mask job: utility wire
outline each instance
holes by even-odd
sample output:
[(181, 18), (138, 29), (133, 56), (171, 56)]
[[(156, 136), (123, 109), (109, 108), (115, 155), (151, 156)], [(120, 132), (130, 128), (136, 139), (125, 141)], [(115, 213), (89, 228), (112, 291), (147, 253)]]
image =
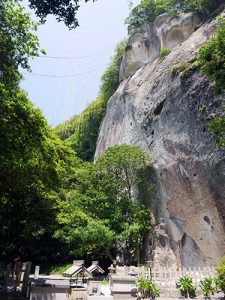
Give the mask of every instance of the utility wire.
[(113, 46), (110, 47), (103, 50), (102, 51), (87, 55), (83, 56), (72, 57), (62, 56), (55, 56), (41, 55), (34, 58), (38, 58), (53, 59), (57, 59), (72, 60), (77, 60), (86, 58), (90, 58), (90, 57), (99, 55), (105, 52), (106, 52), (111, 49), (115, 47)]
[(22, 73), (22, 75), (37, 76), (42, 77), (59, 78), (72, 78), (88, 74), (92, 73), (100, 69), (100, 68), (108, 66), (108, 64), (104, 65), (103, 65), (99, 67), (83, 73), (80, 73), (68, 75), (51, 75), (47, 74), (31, 73)]

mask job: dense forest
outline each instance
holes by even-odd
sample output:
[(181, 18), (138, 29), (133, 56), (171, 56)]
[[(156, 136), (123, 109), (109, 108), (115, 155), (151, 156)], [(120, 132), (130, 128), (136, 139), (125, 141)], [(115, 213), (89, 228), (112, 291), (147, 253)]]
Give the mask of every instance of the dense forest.
[[(30, 70), (29, 58), (40, 55), (39, 43), (35, 33), (37, 26), (25, 12), (19, 0), (5, 0), (0, 2), (0, 107), (1, 111), (0, 128), (0, 241), (0, 257), (7, 261), (18, 255), (24, 259), (30, 259), (44, 263), (48, 262), (67, 261), (72, 257), (81, 257), (85, 255), (114, 259), (117, 253), (123, 253), (128, 263), (140, 262), (143, 240), (153, 226), (151, 212), (140, 195), (134, 195), (133, 190), (140, 186), (144, 189), (153, 189), (154, 185), (144, 182), (143, 171), (151, 160), (139, 147), (124, 145), (111, 147), (93, 164), (95, 150), (100, 127), (106, 111), (107, 103), (119, 85), (119, 68), (127, 42), (123, 41), (119, 43), (109, 66), (102, 76), (102, 82), (97, 99), (87, 107), (85, 111), (53, 129), (48, 124), (41, 111), (33, 106), (27, 95), (20, 87), (22, 76), (19, 69)], [(126, 21), (130, 35), (145, 22), (152, 22), (157, 15), (164, 12), (173, 13), (192, 11), (199, 13), (205, 18), (225, 1), (200, 0), (196, 1), (162, 0), (142, 0), (140, 5), (132, 8)], [(218, 92), (225, 88), (225, 73), (224, 62), (225, 52), (225, 22), (221, 18), (216, 36), (202, 48), (193, 65), (214, 81)], [(43, 22), (49, 13), (56, 15), (59, 21), (64, 21), (69, 28), (77, 27), (76, 13), (79, 3), (66, 9), (62, 6), (53, 6), (54, 1), (40, 1), (30, 0), (30, 5)], [(225, 122), (223, 116), (212, 121), (209, 127), (220, 145), (224, 147)]]

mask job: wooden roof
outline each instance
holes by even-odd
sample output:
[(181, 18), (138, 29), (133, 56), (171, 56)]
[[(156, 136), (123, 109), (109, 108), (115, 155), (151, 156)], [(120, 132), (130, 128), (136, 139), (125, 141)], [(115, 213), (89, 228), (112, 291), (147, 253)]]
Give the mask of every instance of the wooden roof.
[(99, 273), (103, 273), (102, 274), (106, 272), (98, 265), (94, 264), (91, 265), (91, 266), (86, 269), (91, 273), (93, 273), (95, 271)]
[(80, 273), (84, 273), (82, 274), (89, 276), (87, 277), (92, 277), (92, 273), (87, 269), (83, 266), (82, 265), (80, 266), (74, 265), (72, 266), (63, 273), (63, 274), (71, 277), (76, 275)]

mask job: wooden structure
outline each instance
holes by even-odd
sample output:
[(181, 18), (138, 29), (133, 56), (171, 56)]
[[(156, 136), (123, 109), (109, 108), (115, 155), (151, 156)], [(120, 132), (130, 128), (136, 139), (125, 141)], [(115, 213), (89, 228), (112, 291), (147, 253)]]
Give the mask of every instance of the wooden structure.
[(100, 273), (102, 274), (106, 272), (98, 265), (98, 261), (92, 261), (92, 265), (87, 268), (87, 269), (91, 274), (95, 273), (99, 274)]
[(92, 277), (92, 273), (89, 271), (88, 270), (88, 269), (84, 267), (84, 261), (82, 260), (74, 260), (73, 262), (73, 266), (72, 266), (66, 270), (63, 274), (67, 276), (73, 277), (74, 276), (78, 276), (78, 274), (82, 274), (83, 276), (84, 278), (84, 276), (88, 277)]
[(29, 278), (31, 267), (31, 262), (17, 262), (13, 267), (11, 263), (5, 267), (1, 265), (0, 268), (0, 299), (26, 299), (28, 296), (28, 292)]

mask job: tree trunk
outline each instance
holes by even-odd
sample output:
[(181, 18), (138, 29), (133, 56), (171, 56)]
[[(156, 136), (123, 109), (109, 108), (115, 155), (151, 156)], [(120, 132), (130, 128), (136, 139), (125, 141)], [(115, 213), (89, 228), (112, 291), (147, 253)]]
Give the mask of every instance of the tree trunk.
[(109, 248), (108, 247), (106, 248), (105, 249), (107, 255), (112, 261), (115, 260), (115, 259), (112, 254)]
[(136, 254), (137, 266), (140, 266), (141, 263), (140, 258), (140, 243), (137, 239), (136, 241)]

